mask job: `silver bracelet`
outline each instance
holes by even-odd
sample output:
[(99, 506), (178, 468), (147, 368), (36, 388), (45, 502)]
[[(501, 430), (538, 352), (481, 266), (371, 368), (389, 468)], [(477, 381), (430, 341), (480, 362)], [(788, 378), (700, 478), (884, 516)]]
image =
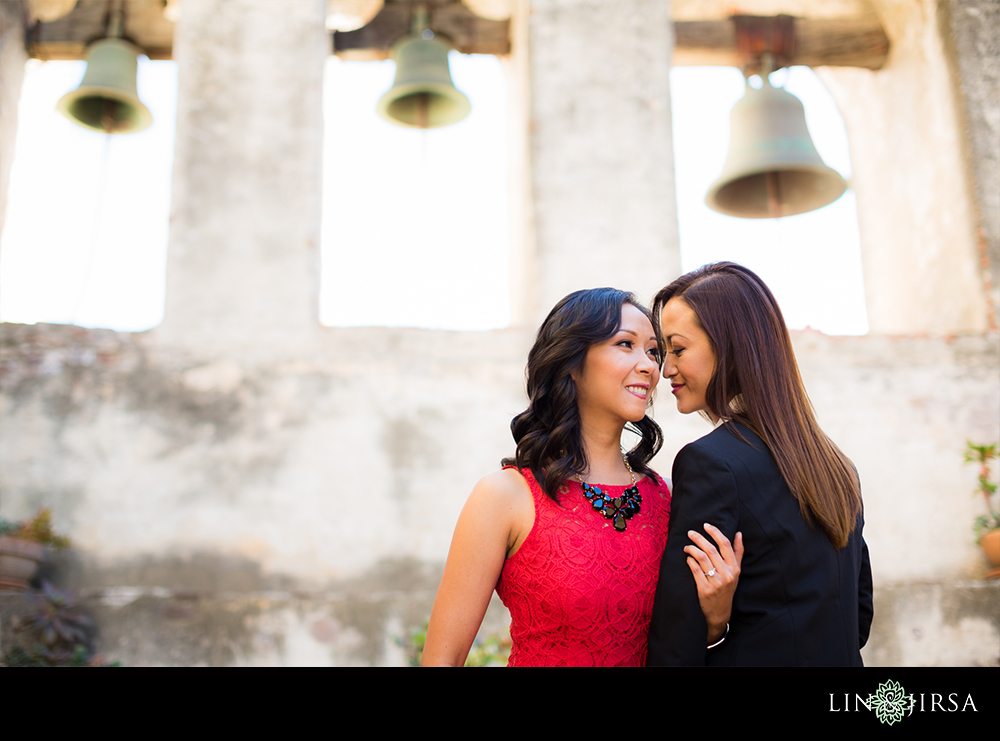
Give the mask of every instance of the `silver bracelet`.
[(707, 649), (711, 649), (717, 647), (722, 644), (725, 640), (728, 634), (729, 630), (729, 623), (727, 622), (725, 631), (722, 637), (716, 642), (712, 644), (707, 646)]

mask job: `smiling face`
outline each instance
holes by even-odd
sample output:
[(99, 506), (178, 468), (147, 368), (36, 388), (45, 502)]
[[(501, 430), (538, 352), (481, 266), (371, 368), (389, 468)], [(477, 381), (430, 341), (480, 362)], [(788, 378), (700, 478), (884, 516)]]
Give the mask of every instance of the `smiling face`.
[(693, 310), (681, 298), (673, 298), (667, 302), (660, 315), (660, 326), (667, 352), (663, 366), (663, 374), (670, 379), (672, 391), (676, 399), (678, 411), (685, 414), (703, 411), (710, 413), (706, 401), (706, 391), (715, 371), (715, 356), (708, 336), (702, 328)]
[(577, 390), (577, 402), (581, 417), (586, 422), (623, 424), (629, 421), (636, 422), (642, 419), (660, 376), (657, 358), (657, 343), (652, 325), (643, 312), (633, 305), (627, 303), (622, 306), (621, 325), (613, 336), (590, 347), (581, 370), (572, 374)]

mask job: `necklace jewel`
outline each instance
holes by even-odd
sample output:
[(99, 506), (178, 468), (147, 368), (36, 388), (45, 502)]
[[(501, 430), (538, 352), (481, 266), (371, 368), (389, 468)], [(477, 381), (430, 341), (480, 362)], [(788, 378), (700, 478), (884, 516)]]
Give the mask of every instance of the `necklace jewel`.
[(631, 480), (631, 485), (623, 491), (620, 497), (611, 497), (598, 486), (584, 482), (580, 475), (575, 476), (582, 487), (584, 496), (590, 502), (593, 509), (612, 521), (615, 531), (624, 532), (627, 527), (627, 521), (640, 512), (642, 499), (637, 487), (634, 473), (624, 453), (623, 460), (629, 472)]

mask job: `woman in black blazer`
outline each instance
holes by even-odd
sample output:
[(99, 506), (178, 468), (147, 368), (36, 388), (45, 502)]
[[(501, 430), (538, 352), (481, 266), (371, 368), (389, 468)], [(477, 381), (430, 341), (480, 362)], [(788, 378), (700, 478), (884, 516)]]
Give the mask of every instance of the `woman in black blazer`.
[[(686, 274), (659, 292), (652, 308), (658, 332), (668, 351), (663, 367), (681, 413), (700, 412), (717, 424), (715, 431), (682, 449), (674, 460), (672, 511), (653, 610), (647, 665), (764, 665), (861, 666), (860, 649), (867, 640), (872, 618), (872, 582), (867, 548), (862, 537), (863, 520), (859, 481), (851, 463), (818, 426), (800, 377), (783, 317), (771, 292), (754, 272), (733, 263), (717, 263)], [(686, 573), (685, 561), (697, 581), (719, 579), (714, 567), (705, 572), (684, 550), (690, 544), (689, 533), (701, 533), (710, 521), (731, 539), (741, 530), (745, 551), (727, 633), (722, 641), (705, 648), (707, 628), (699, 603), (696, 585)]]

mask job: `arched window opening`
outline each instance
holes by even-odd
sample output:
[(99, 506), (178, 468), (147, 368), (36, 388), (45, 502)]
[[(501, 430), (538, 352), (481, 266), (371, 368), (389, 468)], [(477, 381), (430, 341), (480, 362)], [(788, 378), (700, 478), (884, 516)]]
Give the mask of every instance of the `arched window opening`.
[(27, 61), (18, 112), (18, 127), (0, 255), (0, 321), (23, 323), (61, 323), (128, 331), (143, 331), (162, 323), (164, 309), (166, 256), (177, 95), (177, 65), (171, 61), (152, 61), (140, 56), (137, 81), (139, 96), (153, 114), (153, 126), (137, 134), (107, 135), (80, 128), (55, 111), (58, 99), (79, 85), (87, 63), (80, 61)]
[[(775, 294), (790, 329), (812, 328), (831, 335), (860, 335), (868, 332), (855, 194), (851, 188), (836, 202), (815, 211), (781, 219), (744, 219), (725, 216), (709, 209), (704, 202), (705, 194), (724, 166), (729, 138), (730, 109), (743, 96), (744, 80), (738, 69), (726, 67), (675, 67), (671, 73), (673, 132), (682, 269), (688, 271), (710, 262), (728, 260), (740, 263), (759, 273)], [(810, 134), (824, 162), (849, 180), (851, 169), (846, 129), (835, 103), (815, 73), (805, 66), (773, 72), (771, 82), (797, 96), (804, 105)]]
[(391, 125), (375, 114), (377, 101), (391, 87), (396, 66), (391, 62), (345, 62), (331, 56), (326, 69), (321, 309), (321, 323), (330, 326), (402, 326), (457, 330), (485, 330), (508, 326), (510, 318), (505, 74), (498, 58), (486, 55), (462, 55), (452, 51), (448, 59), (455, 84), (470, 100), (473, 112), (464, 120), (451, 126), (427, 130), (406, 129)]

